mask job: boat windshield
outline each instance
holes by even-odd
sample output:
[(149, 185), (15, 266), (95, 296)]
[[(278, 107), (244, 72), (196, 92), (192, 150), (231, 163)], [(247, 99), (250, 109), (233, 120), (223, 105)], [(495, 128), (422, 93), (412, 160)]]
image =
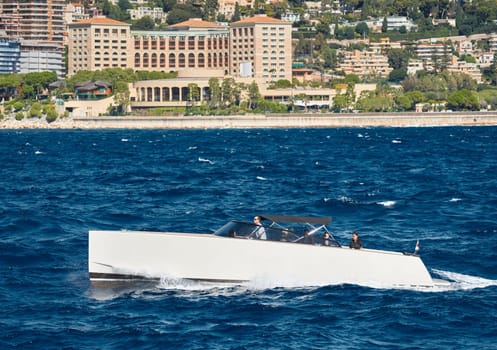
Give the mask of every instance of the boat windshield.
[[(328, 242), (324, 237), (324, 233), (328, 231), (324, 225), (316, 227), (306, 224), (298, 225), (295, 227), (284, 227), (276, 224), (274, 222), (270, 225), (263, 225), (266, 234), (267, 240), (272, 241), (303, 243), (318, 244), (334, 246), (340, 246), (336, 240), (331, 235)], [(230, 221), (213, 233), (218, 236), (238, 238), (256, 238), (253, 237), (259, 226), (249, 222), (235, 221)]]

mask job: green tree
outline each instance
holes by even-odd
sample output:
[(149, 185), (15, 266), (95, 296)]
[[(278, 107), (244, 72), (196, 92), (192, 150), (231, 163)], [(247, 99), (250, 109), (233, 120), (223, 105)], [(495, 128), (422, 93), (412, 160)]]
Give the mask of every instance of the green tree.
[(392, 48), (387, 51), (387, 56), (389, 65), (394, 69), (406, 69), (408, 65), (410, 55), (408, 51), (404, 49), (402, 49)]
[(239, 106), (241, 98), (242, 84), (237, 82), (233, 79), (235, 78), (225, 78), (222, 83), (221, 87), (222, 91), (222, 100), (224, 105), (227, 106), (234, 105)]
[(332, 110), (335, 112), (340, 112), (348, 108), (348, 99), (346, 95), (347, 94), (338, 94), (334, 97), (333, 101), (333, 105)]
[(322, 58), (323, 56), (323, 64), (324, 68), (328, 68), (335, 69), (338, 67), (338, 58), (336, 49), (333, 49), (329, 47), (326, 47), (323, 51)]
[(395, 100), (396, 103), (400, 110), (409, 110), (413, 109), (414, 104), (413, 103), (409, 96), (405, 95), (399, 95)]
[(361, 80), (359, 76), (355, 74), (348, 74), (344, 79), (344, 83), (347, 84), (351, 84), (349, 83), (356, 84), (357, 84), (361, 82)]
[(204, 0), (203, 5), (203, 14), (202, 18), (205, 20), (210, 21), (215, 21), (218, 7), (218, 3), (217, 0)]
[(208, 82), (210, 94), (210, 97), (209, 104), (211, 108), (218, 108), (220, 104), (221, 100), (221, 89), (219, 83), (219, 79), (217, 78), (210, 78)]
[(22, 82), (22, 76), (18, 74), (11, 73), (9, 74), (0, 74), (0, 89), (4, 88), (5, 89), (16, 88), (20, 86)]
[(41, 118), (42, 114), (42, 107), (41, 103), (37, 102), (33, 103), (28, 113), (28, 117), (31, 118)]
[(386, 33), (388, 30), (388, 23), (387, 16), (384, 16), (383, 19), (381, 30), (382, 33)]
[(484, 89), (486, 90), (479, 91), (478, 95), (480, 100), (485, 102), (487, 108), (495, 110), (496, 108), (497, 110), (497, 90), (491, 89)]
[(188, 84), (188, 93), (187, 100), (193, 104), (196, 102), (200, 101), (200, 90), (199, 86), (195, 83), (192, 83)]
[(261, 94), (260, 96), (259, 88), (256, 82), (254, 80), (248, 87), (248, 92), (249, 106), (248, 104), (249, 109), (255, 109), (257, 106), (257, 102), (259, 101)]
[(479, 105), (478, 98), (475, 92), (465, 89), (457, 91), (452, 92), (447, 99), (447, 107), (454, 110), (470, 110), (474, 111), (479, 109)]
[(166, 21), (169, 25), (180, 23), (194, 17), (201, 18), (202, 14), (201, 10), (197, 7), (191, 4), (187, 3), (183, 4), (177, 3), (168, 14)]
[(389, 81), (394, 82), (399, 82), (403, 80), (407, 75), (407, 69), (403, 68), (399, 68), (401, 69), (395, 69), (390, 72), (388, 78)]
[(364, 22), (361, 22), (357, 24), (355, 28), (355, 32), (361, 35), (362, 38), (366, 37), (369, 33), (369, 29), (368, 25)]
[(234, 12), (232, 17), (231, 20), (233, 22), (239, 21), (241, 19), (240, 14), (240, 7), (238, 3), (239, 2), (236, 2)]
[(46, 116), (46, 120), (49, 124), (50, 123), (56, 120), (58, 115), (57, 114), (54, 104), (50, 103), (43, 108), (43, 110)]
[(153, 19), (149, 16), (144, 16), (136, 21), (132, 26), (132, 29), (135, 30), (153, 30), (155, 26), (155, 23)]
[(22, 90), (21, 89), (22, 94), (25, 98), (29, 98), (33, 99), (36, 97), (36, 93), (35, 88), (31, 85), (23, 85)]
[(116, 104), (116, 114), (120, 115), (125, 113), (127, 111), (130, 101), (130, 93), (128, 85), (125, 81), (115, 81), (113, 85), (114, 101)]
[(57, 76), (55, 72), (50, 72), (47, 71), (43, 72), (37, 72), (27, 73), (23, 78), (23, 85), (28, 85), (32, 86), (36, 94), (38, 94), (44, 89), (48, 88), (49, 85), (57, 80)]

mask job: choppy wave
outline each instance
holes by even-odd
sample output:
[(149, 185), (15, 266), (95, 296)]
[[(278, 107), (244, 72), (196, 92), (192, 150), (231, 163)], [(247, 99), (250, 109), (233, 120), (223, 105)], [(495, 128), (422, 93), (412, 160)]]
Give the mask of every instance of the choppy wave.
[[(163, 348), (200, 349), (265, 349), (322, 348), (345, 349), (495, 349), (497, 296), (496, 277), (497, 221), (496, 180), (497, 128), (409, 128), (253, 130), (202, 130), (0, 131), (0, 188), (0, 301), (2, 308), (0, 348), (47, 349), (74, 348), (80, 349)], [(231, 219), (249, 219), (256, 213), (332, 216), (331, 233), (343, 244), (347, 244), (352, 230), (358, 230), (366, 247), (399, 251), (413, 248), (419, 238), (423, 260), (434, 277), (449, 281), (448, 285), (431, 288), (400, 288), (370, 284), (303, 285), (302, 281), (260, 279), (243, 286), (191, 282), (167, 276), (151, 283), (97, 288), (89, 284), (87, 267), (88, 229), (117, 229), (190, 232), (211, 232)]]

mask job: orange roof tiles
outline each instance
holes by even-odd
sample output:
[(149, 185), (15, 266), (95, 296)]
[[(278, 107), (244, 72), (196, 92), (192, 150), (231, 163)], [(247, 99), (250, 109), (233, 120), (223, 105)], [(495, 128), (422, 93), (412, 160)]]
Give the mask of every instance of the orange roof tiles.
[(84, 19), (76, 22), (73, 24), (100, 24), (105, 25), (103, 24), (110, 25), (130, 25), (126, 23), (105, 17), (92, 17), (94, 18)]
[(217, 28), (221, 26), (216, 23), (212, 22), (204, 21), (198, 18), (193, 18), (186, 21), (174, 24), (169, 26), (169, 28), (193, 27), (205, 27), (203, 28), (209, 27), (213, 27)]
[(232, 23), (232, 25), (247, 24), (270, 23), (277, 23), (282, 24), (291, 23), (286, 21), (285, 21), (264, 15), (257, 15), (252, 17), (243, 19), (239, 21)]

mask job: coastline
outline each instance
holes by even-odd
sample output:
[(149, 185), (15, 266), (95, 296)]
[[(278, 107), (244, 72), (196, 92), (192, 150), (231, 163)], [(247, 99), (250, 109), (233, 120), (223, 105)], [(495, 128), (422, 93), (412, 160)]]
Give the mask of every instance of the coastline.
[(328, 128), (351, 127), (425, 127), (448, 126), (497, 126), (497, 112), (460, 112), (428, 113), (362, 113), (358, 114), (312, 113), (224, 116), (189, 116), (167, 117), (160, 116), (143, 117), (135, 116), (113, 117), (108, 116), (77, 118), (70, 117), (60, 118), (49, 124), (45, 119), (27, 118), (19, 121), (12, 118), (5, 118), (0, 121), (0, 129), (223, 129), (268, 128)]

